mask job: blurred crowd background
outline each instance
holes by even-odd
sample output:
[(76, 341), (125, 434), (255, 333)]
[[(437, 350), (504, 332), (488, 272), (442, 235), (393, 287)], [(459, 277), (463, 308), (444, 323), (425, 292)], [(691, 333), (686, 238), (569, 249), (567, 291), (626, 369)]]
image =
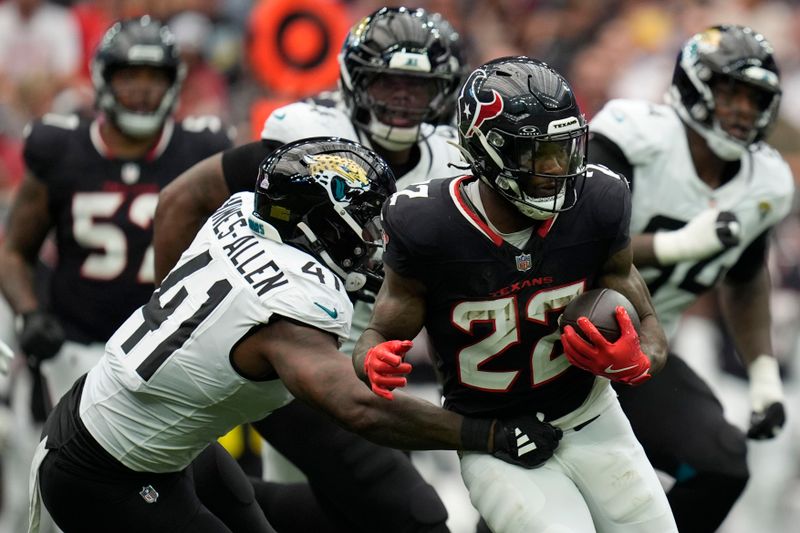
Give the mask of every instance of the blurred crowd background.
[[(334, 58), (349, 26), (385, 3), (373, 0), (0, 0), (0, 222), (5, 220), (9, 204), (24, 173), (21, 153), (25, 124), (47, 112), (92, 114), (94, 104), (89, 65), (94, 48), (107, 27), (115, 19), (146, 14), (170, 22), (189, 68), (177, 116), (214, 114), (236, 129), (239, 144), (256, 137), (266, 115), (276, 106), (335, 86), (338, 73)], [(474, 66), (498, 56), (524, 54), (543, 59), (565, 74), (574, 87), (588, 119), (610, 98), (629, 97), (660, 101), (670, 81), (677, 50), (688, 36), (718, 22), (747, 24), (765, 35), (775, 48), (784, 90), (779, 123), (769, 140), (800, 174), (800, 0), (661, 0), (418, 0), (407, 5), (442, 13), (460, 35), (468, 63)], [(800, 515), (800, 394), (798, 387), (800, 344), (800, 219), (797, 208), (775, 233), (772, 249), (774, 344), (785, 374), (790, 422), (780, 439), (752, 445), (753, 478), (744, 497), (722, 528), (726, 533), (797, 531)], [(677, 349), (718, 390), (731, 420), (744, 427), (748, 408), (742, 370), (721, 327), (713, 297), (705, 298), (684, 321)], [(289, 11), (307, 13), (292, 25), (280, 24)], [(311, 72), (292, 69), (297, 66), (314, 67)]]

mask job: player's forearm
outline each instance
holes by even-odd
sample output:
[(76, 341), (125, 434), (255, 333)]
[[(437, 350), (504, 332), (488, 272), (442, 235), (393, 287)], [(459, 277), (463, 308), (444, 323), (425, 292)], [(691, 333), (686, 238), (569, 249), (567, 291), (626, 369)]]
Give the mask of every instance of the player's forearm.
[(771, 333), (771, 316), (769, 302), (769, 296), (771, 287), (769, 273), (764, 266), (753, 279), (745, 283), (732, 284), (727, 282), (721, 285), (719, 293), (721, 310), (738, 352), (741, 356), (745, 365), (749, 365), (759, 354), (772, 354)]
[(35, 293), (33, 283), (33, 267), (22, 255), (5, 247), (0, 247), (0, 290), (16, 314), (22, 314), (37, 309), (39, 305)]
[(368, 380), (364, 365), (367, 351), (374, 346), (386, 341), (386, 337), (376, 330), (369, 327), (361, 334), (354, 347), (352, 356), (353, 366), (358, 378), (367, 384)]
[(461, 426), (463, 418), (457, 414), (443, 409), (431, 403), (396, 391), (394, 401), (388, 401), (367, 391), (364, 408), (351, 421), (350, 429), (379, 444), (406, 450), (445, 449), (461, 449)]
[(644, 233), (646, 234), (632, 235), (631, 238), (631, 247), (633, 251), (633, 262), (638, 267), (655, 266), (659, 266), (659, 263), (655, 255), (653, 243), (654, 233)]

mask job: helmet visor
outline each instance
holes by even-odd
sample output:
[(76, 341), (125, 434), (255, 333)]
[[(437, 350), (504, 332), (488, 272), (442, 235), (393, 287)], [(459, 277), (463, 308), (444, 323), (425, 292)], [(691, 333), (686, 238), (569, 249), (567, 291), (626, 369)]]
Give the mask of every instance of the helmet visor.
[(509, 171), (558, 178), (576, 176), (585, 170), (587, 151), (587, 131), (585, 126), (579, 130), (563, 134), (539, 136), (534, 137), (518, 136), (513, 136), (514, 150), (510, 152), (512, 159), (509, 163)]

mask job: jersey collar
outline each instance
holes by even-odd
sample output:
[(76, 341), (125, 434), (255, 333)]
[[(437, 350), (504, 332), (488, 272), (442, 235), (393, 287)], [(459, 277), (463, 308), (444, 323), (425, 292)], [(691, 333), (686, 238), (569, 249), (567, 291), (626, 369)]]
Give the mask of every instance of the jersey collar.
[[(163, 154), (170, 141), (174, 131), (175, 125), (174, 121), (170, 118), (165, 121), (161, 131), (158, 140), (148, 151), (143, 158), (145, 161), (153, 161)], [(100, 132), (100, 126), (106, 119), (103, 115), (92, 121), (90, 128), (90, 138), (94, 147), (101, 156), (107, 159), (115, 159), (117, 157), (113, 150), (104, 140)]]
[[(471, 203), (463, 194), (461, 186), (468, 180), (477, 178), (468, 175), (452, 180), (449, 185), (450, 193), (456, 207), (466, 220), (496, 246), (501, 247), (504, 241), (503, 237), (491, 228), (486, 222), (475, 210)], [(554, 216), (546, 220), (536, 229), (535, 234), (542, 239), (546, 238), (558, 217), (558, 212)]]

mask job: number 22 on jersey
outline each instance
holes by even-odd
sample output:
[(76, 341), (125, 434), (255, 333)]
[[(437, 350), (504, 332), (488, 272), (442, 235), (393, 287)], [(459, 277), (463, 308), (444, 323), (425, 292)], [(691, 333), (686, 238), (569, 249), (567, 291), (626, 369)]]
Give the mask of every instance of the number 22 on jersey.
[[(554, 321), (551, 313), (561, 310), (573, 299), (585, 290), (585, 281), (541, 290), (531, 296), (524, 307), (519, 308), (516, 295), (492, 300), (462, 302), (454, 306), (451, 317), (452, 323), (464, 332), (471, 334), (475, 322), (492, 325), (491, 334), (463, 348), (456, 354), (459, 378), (464, 385), (490, 392), (503, 392), (509, 390), (520, 374), (520, 370), (496, 371), (481, 370), (482, 365), (500, 356), (510, 348), (520, 343), (520, 328), (524, 326), (524, 321), (530, 321), (545, 326)], [(531, 387), (537, 387), (557, 377), (569, 368), (570, 364), (563, 353), (553, 358), (555, 343), (561, 338), (558, 324), (552, 323), (553, 331), (535, 341), (530, 354)], [(518, 309), (524, 309), (525, 316), (519, 317)]]

